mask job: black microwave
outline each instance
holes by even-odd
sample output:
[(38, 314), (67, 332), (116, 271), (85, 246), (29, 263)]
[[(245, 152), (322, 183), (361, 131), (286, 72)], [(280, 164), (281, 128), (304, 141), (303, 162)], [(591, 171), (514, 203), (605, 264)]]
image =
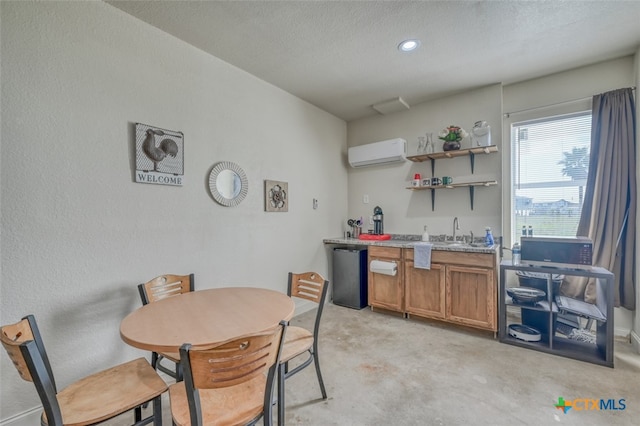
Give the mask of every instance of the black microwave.
[(521, 237), (521, 263), (538, 266), (567, 267), (571, 268), (592, 266), (592, 253), (593, 243), (589, 238), (583, 237)]

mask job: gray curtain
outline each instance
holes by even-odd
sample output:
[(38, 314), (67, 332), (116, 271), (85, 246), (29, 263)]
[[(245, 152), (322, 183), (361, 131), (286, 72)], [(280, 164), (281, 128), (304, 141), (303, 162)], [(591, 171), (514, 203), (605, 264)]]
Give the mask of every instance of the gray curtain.
[[(637, 197), (636, 176), (636, 139), (635, 108), (632, 88), (625, 88), (593, 96), (590, 163), (583, 208), (578, 228), (577, 235), (590, 237), (593, 242), (593, 264), (607, 269), (615, 274), (614, 297), (614, 306), (622, 306), (631, 310), (635, 310), (635, 272), (636, 246), (635, 242)], [(581, 285), (574, 281), (572, 292), (578, 293), (584, 290), (584, 300), (595, 304), (595, 285), (582, 281)]]

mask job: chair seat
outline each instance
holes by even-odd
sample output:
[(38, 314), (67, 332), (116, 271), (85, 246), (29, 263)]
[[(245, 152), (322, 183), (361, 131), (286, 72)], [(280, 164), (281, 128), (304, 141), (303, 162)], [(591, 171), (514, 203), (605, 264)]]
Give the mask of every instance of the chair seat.
[[(263, 374), (253, 379), (235, 386), (215, 389), (199, 389), (203, 425), (212, 426), (240, 425), (245, 424), (256, 418), (262, 413), (264, 401), (264, 392), (266, 384), (266, 378)], [(184, 381), (169, 386), (169, 395), (172, 415), (174, 423), (179, 426), (191, 425), (189, 410)]]
[(167, 388), (166, 384), (144, 358), (139, 358), (92, 375), (84, 378), (72, 384), (57, 394), (64, 425), (74, 426), (89, 425), (111, 418), (118, 414), (132, 409), (162, 394)]
[(312, 347), (314, 340), (313, 334), (309, 331), (300, 327), (290, 326), (287, 330), (283, 352), (281, 356), (281, 362), (286, 362), (299, 355), (307, 351)]

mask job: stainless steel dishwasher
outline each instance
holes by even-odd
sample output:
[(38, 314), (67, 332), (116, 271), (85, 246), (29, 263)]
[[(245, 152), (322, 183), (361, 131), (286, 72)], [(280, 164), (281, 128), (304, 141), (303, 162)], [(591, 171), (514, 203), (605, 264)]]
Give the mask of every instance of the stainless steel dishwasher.
[(368, 305), (367, 255), (368, 253), (366, 248), (353, 248), (339, 247), (333, 249), (333, 277), (332, 281), (333, 289), (333, 303), (337, 305), (358, 309), (362, 309)]

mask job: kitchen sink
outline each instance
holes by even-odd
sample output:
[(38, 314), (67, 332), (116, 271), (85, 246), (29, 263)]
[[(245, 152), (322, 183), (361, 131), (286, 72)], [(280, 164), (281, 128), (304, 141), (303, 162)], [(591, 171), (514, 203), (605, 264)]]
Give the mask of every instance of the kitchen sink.
[(453, 242), (455, 241), (436, 241), (431, 243), (435, 246), (467, 246), (468, 244), (459, 241)]
[(432, 242), (433, 245), (436, 246), (459, 247), (485, 247), (485, 243), (468, 243), (460, 241), (438, 241), (436, 242)]

